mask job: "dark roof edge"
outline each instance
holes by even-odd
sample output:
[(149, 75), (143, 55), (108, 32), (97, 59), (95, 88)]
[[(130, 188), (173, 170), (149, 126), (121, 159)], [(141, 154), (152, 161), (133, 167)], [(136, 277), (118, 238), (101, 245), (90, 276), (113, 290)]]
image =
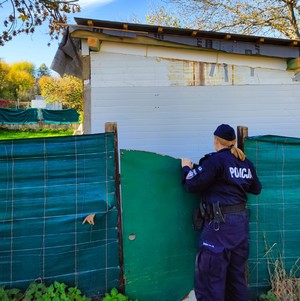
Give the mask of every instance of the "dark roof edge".
[(156, 25), (139, 24), (137, 23), (120, 22), (104, 20), (81, 18), (76, 17), (75, 20), (78, 25), (98, 27), (102, 28), (120, 30), (126, 30), (139, 32), (140, 31), (154, 33), (188, 36), (217, 39), (227, 39), (246, 42), (252, 43), (256, 43), (263, 42), (264, 44), (268, 44), (288, 46), (294, 45), (299, 47), (300, 41), (297, 40), (259, 36), (245, 35), (211, 31), (206, 31), (194, 29), (168, 27)]

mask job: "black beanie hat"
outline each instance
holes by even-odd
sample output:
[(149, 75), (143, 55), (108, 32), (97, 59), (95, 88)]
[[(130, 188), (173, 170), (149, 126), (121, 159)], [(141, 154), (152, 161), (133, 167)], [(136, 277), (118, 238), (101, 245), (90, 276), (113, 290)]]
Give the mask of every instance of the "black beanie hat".
[(233, 128), (227, 124), (222, 124), (218, 126), (214, 133), (214, 135), (219, 137), (228, 141), (232, 141), (236, 139), (236, 137), (235, 132)]

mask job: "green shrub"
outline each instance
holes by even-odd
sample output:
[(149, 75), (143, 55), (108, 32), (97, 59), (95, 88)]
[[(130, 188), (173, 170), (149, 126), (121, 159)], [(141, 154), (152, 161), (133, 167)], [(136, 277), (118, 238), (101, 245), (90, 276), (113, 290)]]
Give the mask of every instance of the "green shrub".
[(272, 291), (271, 290), (266, 293), (268, 294), (264, 294), (260, 295), (259, 300), (260, 301), (279, 301)]
[(66, 284), (55, 281), (54, 283), (47, 287), (44, 283), (40, 282), (32, 282), (28, 287), (24, 294), (18, 289), (7, 289), (4, 287), (0, 287), (0, 300), (3, 301), (90, 301), (91, 299), (83, 295), (79, 289), (75, 287), (68, 287)]
[(118, 292), (119, 291), (115, 288), (113, 288), (110, 293), (111, 294), (107, 293), (106, 292), (104, 299), (103, 297), (102, 301), (133, 301), (131, 300), (126, 296)]
[(22, 293), (19, 289), (14, 288), (10, 289), (5, 289), (5, 287), (0, 287), (0, 300), (3, 301), (16, 301), (21, 300), (23, 294)]

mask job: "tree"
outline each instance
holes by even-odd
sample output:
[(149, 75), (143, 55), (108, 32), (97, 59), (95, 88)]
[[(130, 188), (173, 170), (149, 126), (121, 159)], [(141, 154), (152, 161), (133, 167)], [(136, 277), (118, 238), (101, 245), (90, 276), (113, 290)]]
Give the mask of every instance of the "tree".
[[(163, 25), (168, 26), (171, 15), (173, 19), (181, 20), (182, 27), (188, 27), (196, 29), (204, 30), (221, 31), (251, 35), (261, 35), (279, 37), (286, 37), (292, 39), (296, 39), (300, 38), (299, 28), (300, 4), (300, 0), (163, 0), (168, 6), (168, 10), (164, 7), (160, 8), (154, 8), (147, 18), (152, 24)], [(161, 8), (166, 15), (162, 19), (162, 13)], [(171, 9), (177, 13), (171, 13)]]
[(35, 83), (34, 74), (34, 66), (32, 63), (24, 62), (17, 63), (10, 65), (6, 64), (4, 61), (0, 61), (0, 98), (8, 100), (14, 100), (18, 104), (22, 100), (28, 100), (32, 99), (33, 95), (33, 91)]
[[(23, 61), (9, 65), (3, 61), (0, 60), (0, 99), (9, 100), (13, 100), (18, 104), (24, 101), (29, 101), (34, 99), (35, 95), (40, 93), (39, 92), (38, 80), (40, 76), (50, 75), (50, 71), (48, 67), (43, 63), (38, 70), (35, 70), (35, 65), (27, 61)], [(37, 74), (37, 77), (34, 75)]]
[(39, 79), (39, 83), (41, 94), (45, 99), (46, 97), (46, 102), (50, 103), (53, 102), (62, 102), (63, 108), (72, 108), (82, 113), (83, 109), (83, 84), (81, 80), (73, 76), (67, 75), (62, 78), (57, 78), (48, 76), (44, 76)]
[(0, 60), (0, 100), (1, 98), (5, 99), (7, 96), (7, 75), (9, 70), (9, 66), (3, 61)]
[(15, 36), (21, 33), (29, 34), (34, 32), (36, 26), (40, 26), (46, 21), (48, 21), (49, 33), (51, 39), (58, 39), (63, 30), (62, 24), (66, 23), (67, 18), (66, 14), (78, 12), (80, 11), (80, 6), (75, 3), (79, 0), (62, 0), (58, 1), (40, 0), (0, 0), (0, 8), (10, 3), (12, 12), (4, 21), (4, 25), (7, 30), (4, 30), (0, 36), (0, 46), (3, 46), (5, 42), (10, 41)]
[(35, 65), (32, 63), (25, 61), (20, 62), (14, 63), (10, 65), (10, 70), (15, 71), (23, 71), (29, 74), (33, 77), (35, 76)]
[(38, 79), (42, 77), (43, 76), (49, 76), (51, 75), (51, 71), (50, 70), (46, 65), (47, 64), (43, 64), (38, 68), (37, 73), (37, 77)]
[(161, 7), (153, 11), (155, 13), (154, 14), (146, 16), (146, 20), (148, 23), (154, 25), (152, 24), (162, 25), (170, 27), (184, 27), (180, 21), (180, 19), (175, 17), (173, 11), (172, 13), (168, 13), (164, 6)]
[(19, 70), (15, 68), (10, 68), (6, 79), (10, 96), (10, 98), (16, 101), (17, 102), (17, 106), (19, 106), (19, 101), (22, 100), (28, 100), (32, 99), (34, 93), (33, 92), (35, 81), (33, 76), (25, 70)]

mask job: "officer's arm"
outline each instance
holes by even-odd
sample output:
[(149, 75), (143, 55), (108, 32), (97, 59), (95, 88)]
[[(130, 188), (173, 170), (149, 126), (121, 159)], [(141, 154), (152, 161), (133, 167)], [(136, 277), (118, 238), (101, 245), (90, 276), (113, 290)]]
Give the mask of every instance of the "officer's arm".
[(248, 192), (253, 194), (256, 195), (260, 194), (261, 190), (262, 190), (262, 186), (261, 182), (260, 182), (255, 169), (252, 163), (253, 162), (249, 162), (251, 172), (253, 179), (253, 180), (250, 187), (249, 188)]
[(211, 160), (206, 160), (208, 161), (203, 162), (203, 164), (194, 169), (192, 169), (188, 166), (184, 166), (182, 167), (183, 175), (183, 185), (186, 191), (191, 192), (201, 192), (206, 190), (215, 181), (216, 173), (216, 167)]

